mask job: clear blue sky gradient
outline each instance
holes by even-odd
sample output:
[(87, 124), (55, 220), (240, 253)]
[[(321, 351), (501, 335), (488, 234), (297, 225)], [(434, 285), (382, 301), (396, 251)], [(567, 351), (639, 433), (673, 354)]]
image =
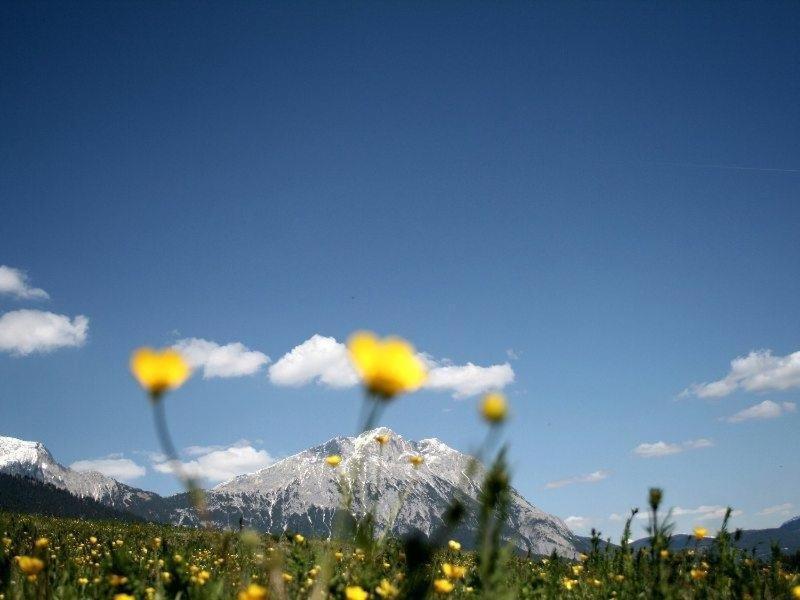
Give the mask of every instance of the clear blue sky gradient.
[[(342, 339), (359, 328), (404, 335), (435, 356), (484, 365), (502, 363), (514, 349), (513, 419), (508, 428), (517, 488), (535, 504), (562, 517), (582, 516), (612, 535), (621, 527), (606, 517), (644, 503), (647, 486), (663, 485), (667, 503), (684, 507), (728, 503), (744, 511), (735, 524), (766, 527), (783, 519), (756, 513), (767, 506), (791, 502), (800, 514), (800, 415), (734, 425), (718, 419), (765, 399), (798, 401), (798, 390), (765, 394), (739, 393), (715, 402), (675, 398), (688, 384), (724, 377), (732, 358), (763, 347), (783, 356), (800, 348), (800, 11), (797, 4), (381, 3), (86, 3), (67, 5), (5, 1), (0, 12), (0, 263), (24, 269), (52, 300), (33, 304), (0, 297), (0, 312), (28, 307), (90, 317), (87, 345), (23, 358), (0, 354), (0, 433), (45, 442), (63, 463), (120, 452), (146, 465), (140, 451), (157, 449), (147, 405), (126, 367), (132, 347), (168, 344), (183, 336), (243, 343), (276, 359), (316, 332)], [(227, 444), (246, 437), (279, 457), (354, 429), (360, 401), (356, 391), (276, 387), (262, 374), (232, 380), (194, 378), (168, 401), (177, 444)], [(466, 451), (483, 436), (473, 399), (455, 400), (445, 393), (421, 392), (392, 404), (383, 422), (409, 438), (435, 437)], [(637, 458), (631, 450), (641, 442), (676, 441), (713, 438), (715, 447), (652, 460)], [(613, 471), (603, 482), (547, 490), (546, 482), (602, 469)], [(165, 492), (175, 488), (169, 477), (151, 472), (135, 484)]]

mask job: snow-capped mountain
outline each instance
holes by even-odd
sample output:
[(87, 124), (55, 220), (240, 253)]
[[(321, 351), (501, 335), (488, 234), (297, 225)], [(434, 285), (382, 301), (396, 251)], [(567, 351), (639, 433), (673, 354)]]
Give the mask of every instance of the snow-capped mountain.
[[(324, 536), (330, 535), (335, 514), (342, 506), (340, 486), (353, 480), (351, 510), (357, 517), (373, 510), (379, 532), (388, 529), (400, 536), (416, 533), (429, 536), (442, 525), (441, 517), (453, 497), (460, 497), (466, 505), (466, 517), (452, 536), (470, 546), (477, 529), (477, 494), (485, 473), (481, 466), (471, 475), (468, 471), (470, 457), (451, 448), (437, 439), (428, 439), (417, 442), (407, 440), (385, 428), (379, 428), (354, 437), (338, 437), (289, 457), (252, 474), (238, 476), (209, 490), (206, 495), (209, 517), (219, 527), (236, 526), (241, 516), (249, 527), (273, 533), (291, 531)], [(167, 498), (122, 484), (98, 473), (78, 473), (59, 465), (41, 444), (0, 437), (0, 472), (25, 475), (54, 484), (79, 496), (88, 496), (114, 508), (126, 510), (149, 519), (178, 524), (197, 524), (198, 518), (184, 493)], [(535, 554), (549, 554), (554, 550), (562, 555), (574, 556), (576, 539), (561, 520), (538, 509), (512, 489), (506, 538), (521, 550)], [(333, 454), (341, 455), (343, 460), (335, 470), (325, 463), (325, 458)], [(412, 455), (422, 455), (424, 463), (416, 469), (407, 460)], [(378, 434), (389, 435), (389, 442), (382, 446), (374, 440)]]

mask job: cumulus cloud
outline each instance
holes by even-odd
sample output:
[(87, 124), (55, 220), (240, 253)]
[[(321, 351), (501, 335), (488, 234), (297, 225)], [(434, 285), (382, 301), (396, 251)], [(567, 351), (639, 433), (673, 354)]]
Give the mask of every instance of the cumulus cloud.
[(71, 469), (81, 472), (95, 471), (123, 482), (129, 482), (145, 475), (146, 471), (145, 467), (138, 464), (130, 459), (124, 458), (119, 455), (111, 455), (104, 458), (84, 460), (79, 460), (69, 465)]
[(87, 317), (79, 315), (71, 319), (67, 316), (38, 310), (23, 309), (6, 313), (0, 316), (0, 351), (9, 352), (18, 356), (24, 356), (36, 352), (48, 352), (63, 347), (73, 347), (83, 345), (86, 341), (89, 321)]
[[(346, 346), (332, 337), (327, 337), (316, 334), (309, 339), (292, 349), (269, 368), (269, 377), (274, 384), (282, 386), (301, 386), (314, 382), (336, 388), (352, 387), (358, 384), (359, 378), (350, 361)], [(451, 392), (455, 398), (464, 398), (491, 390), (503, 388), (514, 381), (514, 372), (509, 363), (485, 367), (468, 363), (464, 365), (455, 365), (448, 361), (439, 361), (425, 353), (420, 353), (419, 357), (429, 368), (428, 378), (424, 386), (428, 389)]]
[(0, 294), (5, 294), (14, 296), (20, 299), (49, 299), (49, 294), (44, 290), (39, 288), (35, 288), (29, 285), (27, 274), (20, 270), (10, 267), (4, 265), (0, 265)]
[(515, 375), (511, 365), (507, 363), (485, 367), (475, 365), (470, 362), (465, 365), (446, 365), (440, 366), (436, 364), (429, 371), (424, 388), (451, 392), (454, 398), (462, 399), (489, 391), (502, 389), (514, 381)]
[(774, 515), (780, 515), (787, 516), (791, 515), (794, 507), (793, 503), (783, 503), (783, 504), (766, 507), (756, 514), (763, 516)]
[(682, 443), (668, 443), (663, 441), (659, 441), (654, 443), (643, 443), (634, 448), (633, 452), (637, 455), (643, 458), (653, 458), (666, 456), (679, 453), (686, 451), (705, 448), (713, 446), (713, 442), (709, 439), (701, 438), (699, 439), (686, 441)]
[(544, 486), (548, 489), (554, 489), (564, 487), (570, 485), (582, 483), (596, 483), (609, 477), (611, 471), (605, 470), (599, 470), (588, 474), (577, 476), (549, 482)]
[(251, 350), (239, 342), (222, 345), (212, 341), (196, 338), (188, 338), (177, 341), (173, 347), (181, 353), (193, 368), (203, 368), (203, 378), (226, 378), (246, 376), (254, 374), (270, 361), (269, 357), (262, 352)]
[(786, 390), (800, 387), (800, 350), (784, 356), (774, 356), (771, 350), (751, 351), (747, 356), (741, 356), (732, 360), (729, 373), (723, 378), (712, 382), (693, 384), (682, 392), (682, 396), (694, 396), (702, 398), (718, 398), (726, 396), (739, 389), (743, 389), (751, 392), (760, 392), (774, 390)]
[(760, 420), (773, 419), (796, 411), (796, 404), (792, 402), (786, 402), (778, 403), (770, 400), (766, 400), (762, 402), (749, 407), (723, 419), (731, 423), (736, 423), (749, 420)]
[(284, 386), (302, 386), (313, 381), (330, 387), (339, 388), (350, 387), (356, 385), (359, 379), (349, 360), (346, 346), (332, 337), (327, 337), (316, 334), (309, 339), (292, 349), (269, 368), (269, 377), (273, 384)]
[(580, 516), (576, 516), (572, 515), (564, 519), (564, 523), (572, 530), (583, 530), (588, 529), (591, 523), (591, 519), (587, 517)]
[[(205, 479), (214, 482), (226, 481), (238, 475), (255, 472), (273, 463), (274, 459), (263, 449), (259, 450), (254, 447), (246, 440), (242, 440), (229, 447), (211, 447), (193, 446), (187, 450), (196, 457), (191, 460), (181, 462), (181, 467), (184, 473), (194, 478)], [(153, 468), (157, 471), (163, 473), (173, 473), (173, 463), (162, 459), (165, 457), (155, 457), (163, 460), (153, 462)]]

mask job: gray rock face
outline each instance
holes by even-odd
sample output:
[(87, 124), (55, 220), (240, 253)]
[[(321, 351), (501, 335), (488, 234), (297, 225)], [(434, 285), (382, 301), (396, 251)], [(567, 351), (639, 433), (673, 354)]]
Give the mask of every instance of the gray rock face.
[[(449, 535), (468, 546), (472, 545), (477, 527), (477, 496), (486, 471), (480, 466), (469, 473), (470, 457), (453, 449), (436, 439), (427, 439), (417, 442), (407, 440), (385, 428), (379, 428), (354, 437), (338, 437), (289, 457), (255, 473), (239, 476), (209, 490), (206, 497), (210, 519), (220, 527), (236, 526), (241, 516), (249, 527), (273, 533), (288, 531), (325, 536), (331, 535), (336, 512), (343, 509), (341, 488), (352, 490), (351, 512), (358, 517), (373, 512), (378, 531), (402, 536), (417, 533), (427, 537), (442, 528), (442, 516), (453, 497), (459, 497), (467, 507), (466, 516), (457, 530)], [(88, 495), (104, 503), (154, 520), (189, 525), (198, 524), (198, 519), (185, 494), (165, 498), (124, 485), (97, 473), (76, 473), (59, 465), (41, 444), (16, 440), (17, 446), (3, 441), (14, 438), (0, 438), (0, 471), (25, 474), (47, 481), (81, 496)], [(538, 509), (512, 489), (508, 521), (504, 538), (524, 552), (575, 556), (576, 539), (561, 520)], [(334, 454), (342, 455), (342, 463), (335, 469), (326, 464), (325, 457)], [(411, 455), (421, 455), (425, 462), (415, 469), (408, 460)], [(383, 447), (374, 440), (380, 433), (391, 437)], [(28, 445), (25, 450), (19, 450), (19, 444)]]

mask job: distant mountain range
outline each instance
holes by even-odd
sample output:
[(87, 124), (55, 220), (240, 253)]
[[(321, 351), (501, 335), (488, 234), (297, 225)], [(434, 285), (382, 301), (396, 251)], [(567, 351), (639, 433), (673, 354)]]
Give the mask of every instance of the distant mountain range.
[[(284, 459), (255, 473), (239, 476), (206, 492), (209, 518), (219, 527), (237, 526), (240, 516), (249, 527), (272, 533), (288, 531), (321, 536), (330, 536), (334, 516), (341, 504), (337, 483), (340, 473), (362, 472), (354, 486), (352, 512), (360, 517), (373, 508), (379, 532), (390, 527), (393, 534), (400, 536), (412, 534), (430, 535), (442, 525), (441, 517), (453, 497), (461, 497), (467, 506), (466, 517), (452, 536), (469, 547), (473, 543), (477, 528), (477, 494), (485, 473), (481, 466), (473, 475), (467, 475), (470, 458), (435, 439), (410, 441), (383, 427), (353, 437), (339, 437)], [(115, 511), (130, 513), (144, 519), (175, 524), (195, 525), (200, 522), (185, 493), (166, 497), (127, 485), (96, 472), (76, 472), (59, 464), (42, 444), (0, 436), (0, 473), (32, 479), (69, 492), (72, 496), (90, 500)], [(546, 556), (554, 551), (565, 556), (575, 556), (577, 539), (561, 520), (538, 509), (513, 489), (505, 538), (523, 552)], [(325, 464), (325, 457), (339, 454), (344, 458), (336, 471)], [(425, 461), (417, 470), (408, 463), (411, 455), (421, 455)], [(374, 439), (379, 434), (389, 435), (390, 441), (382, 448)]]

